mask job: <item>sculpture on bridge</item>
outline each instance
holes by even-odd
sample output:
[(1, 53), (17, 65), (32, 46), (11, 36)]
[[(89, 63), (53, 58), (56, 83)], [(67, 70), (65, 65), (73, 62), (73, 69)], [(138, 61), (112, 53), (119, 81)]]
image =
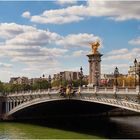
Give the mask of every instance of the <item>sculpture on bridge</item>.
[(95, 42), (88, 43), (91, 45), (92, 49), (92, 53), (94, 54), (98, 54), (98, 52), (99, 54), (98, 49), (100, 45), (100, 42), (99, 41), (95, 41)]
[(78, 91), (76, 89), (72, 89), (74, 88), (70, 85), (67, 85), (67, 87), (60, 87), (60, 92), (59, 90), (60, 96), (67, 97), (75, 96), (75, 93)]
[(91, 53), (87, 55), (89, 59), (89, 82), (88, 86), (94, 87), (92, 86), (98, 86), (100, 85), (101, 73), (101, 63), (100, 65), (101, 61), (101, 58), (102, 54), (100, 54), (99, 50), (98, 52), (98, 49), (101, 45), (100, 40), (95, 40), (97, 41), (91, 42), (89, 43), (91, 47), (92, 51)]

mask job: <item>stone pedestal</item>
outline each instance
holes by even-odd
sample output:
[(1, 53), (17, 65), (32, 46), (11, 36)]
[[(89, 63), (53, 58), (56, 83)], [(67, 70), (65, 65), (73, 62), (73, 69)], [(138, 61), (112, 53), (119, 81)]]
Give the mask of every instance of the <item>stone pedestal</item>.
[(101, 58), (102, 54), (98, 53), (96, 54), (90, 54), (86, 56), (89, 58), (89, 86), (93, 86), (91, 87), (95, 86), (99, 86), (100, 85), (101, 71), (101, 64), (100, 66)]

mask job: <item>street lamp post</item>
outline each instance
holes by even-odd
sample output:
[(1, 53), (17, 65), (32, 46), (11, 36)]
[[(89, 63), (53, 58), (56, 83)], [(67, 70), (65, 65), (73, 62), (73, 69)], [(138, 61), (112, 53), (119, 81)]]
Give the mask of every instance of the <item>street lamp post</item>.
[(134, 61), (135, 73), (135, 88), (136, 86), (137, 81), (136, 78), (136, 68), (137, 62), (136, 57)]
[(140, 63), (138, 66), (138, 70), (139, 80), (139, 95), (140, 93)]
[(116, 67), (114, 71), (115, 83), (116, 89), (118, 85), (117, 77), (119, 76), (119, 71), (117, 67)]
[(138, 66), (138, 71), (139, 83), (139, 95), (140, 93), (140, 63)]
[(62, 74), (60, 72), (60, 85), (62, 88)]
[(50, 90), (51, 88), (51, 82), (52, 78), (51, 80), (51, 75), (50, 74), (48, 78), (49, 86)]
[(69, 75), (70, 79), (69, 83), (72, 88), (72, 79), (71, 74)]
[(39, 90), (41, 90), (41, 84), (42, 78), (40, 76), (39, 81)]
[(80, 83), (80, 87), (82, 87), (82, 83), (83, 75), (83, 68), (81, 66), (79, 75)]
[(136, 74), (138, 74), (138, 80), (139, 78), (138, 83), (138, 92), (140, 95), (140, 63), (139, 63), (136, 70)]
[(42, 77), (45, 78), (45, 75), (43, 73)]

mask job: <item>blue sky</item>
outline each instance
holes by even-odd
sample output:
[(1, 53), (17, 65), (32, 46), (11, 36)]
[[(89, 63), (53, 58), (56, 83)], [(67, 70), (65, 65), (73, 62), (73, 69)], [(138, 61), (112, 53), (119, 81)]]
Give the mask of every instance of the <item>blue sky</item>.
[(84, 74), (88, 74), (88, 61), (86, 54), (90, 53), (90, 48), (89, 43), (98, 39), (100, 39), (101, 43), (100, 51), (103, 55), (102, 60), (102, 73), (112, 73), (117, 65), (118, 66), (120, 73), (127, 73), (129, 66), (133, 64), (134, 57), (140, 60), (140, 1), (104, 1), (98, 0), (78, 1), (58, 0), (56, 1), (9, 1), (11, 2), (6, 1), (0, 2), (0, 53), (0, 81), (9, 81), (10, 77), (16, 76), (39, 77), (43, 74), (47, 75), (66, 70), (70, 70), (79, 71), (80, 66), (83, 66)]

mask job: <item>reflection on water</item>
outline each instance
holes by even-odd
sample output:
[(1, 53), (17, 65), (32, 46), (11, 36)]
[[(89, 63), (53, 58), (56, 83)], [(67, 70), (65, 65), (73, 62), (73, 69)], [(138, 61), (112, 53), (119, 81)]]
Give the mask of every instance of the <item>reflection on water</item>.
[(77, 138), (87, 138), (85, 139), (92, 138), (140, 138), (140, 117), (138, 116), (132, 116), (130, 117), (111, 117), (111, 118), (107, 120), (103, 119), (98, 119), (80, 118), (76, 119), (76, 118), (67, 119), (63, 119), (58, 121), (54, 120), (43, 122), (39, 121), (39, 123), (28, 123), (4, 122), (0, 122), (0, 139), (20, 139), (18, 138), (25, 139), (27, 138), (30, 139), (38, 138), (36, 139), (47, 138), (53, 138), (51, 139), (60, 138), (72, 138), (70, 139)]
[(140, 115), (138, 118), (138, 116), (136, 117), (118, 117), (114, 118), (116, 117), (110, 119), (112, 124), (113, 123), (114, 123), (117, 131), (116, 132), (115, 137), (126, 138), (140, 138)]

